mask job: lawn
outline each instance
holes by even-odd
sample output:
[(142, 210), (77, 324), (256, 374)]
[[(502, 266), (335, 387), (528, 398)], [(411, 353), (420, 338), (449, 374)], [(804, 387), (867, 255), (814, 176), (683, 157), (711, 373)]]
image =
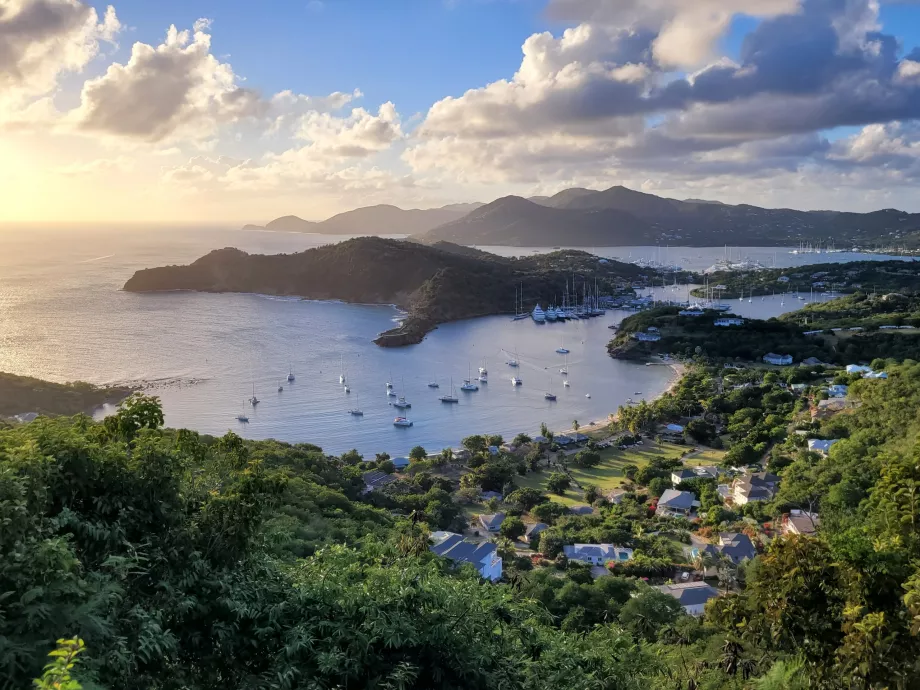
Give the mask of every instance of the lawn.
[[(597, 467), (588, 469), (575, 467), (570, 464), (570, 472), (574, 480), (582, 486), (592, 484), (602, 491), (613, 489), (625, 482), (623, 467), (630, 464), (640, 467), (646, 465), (654, 459), (677, 458), (685, 451), (687, 447), (664, 443), (659, 445), (649, 442), (642, 446), (631, 448), (621, 451), (615, 448), (606, 449), (601, 452), (602, 462)], [(562, 496), (549, 493), (545, 485), (553, 468), (548, 468), (537, 474), (529, 473), (523, 477), (515, 477), (515, 483), (520, 487), (529, 487), (547, 493), (552, 500), (568, 505), (584, 504), (583, 489), (572, 487)]]
[(720, 450), (709, 448), (704, 448), (694, 453), (685, 459), (684, 464), (688, 466), (713, 465), (719, 465), (726, 454), (726, 450)]

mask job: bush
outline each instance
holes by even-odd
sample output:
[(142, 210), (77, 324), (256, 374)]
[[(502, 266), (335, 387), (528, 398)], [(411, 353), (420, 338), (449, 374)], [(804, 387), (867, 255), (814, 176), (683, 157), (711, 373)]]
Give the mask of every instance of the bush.
[(561, 495), (571, 486), (571, 479), (565, 474), (557, 472), (553, 472), (550, 476), (547, 482), (547, 486), (549, 490), (556, 494)]
[(526, 530), (526, 526), (520, 518), (516, 517), (507, 517), (502, 523), (500, 529), (502, 535), (508, 539), (515, 540), (523, 536)]
[(547, 502), (535, 506), (531, 511), (534, 517), (540, 521), (551, 525), (558, 518), (568, 514), (568, 509), (560, 503), (552, 502)]
[(427, 452), (423, 446), (417, 445), (411, 449), (408, 456), (411, 461), (417, 461), (426, 460)]

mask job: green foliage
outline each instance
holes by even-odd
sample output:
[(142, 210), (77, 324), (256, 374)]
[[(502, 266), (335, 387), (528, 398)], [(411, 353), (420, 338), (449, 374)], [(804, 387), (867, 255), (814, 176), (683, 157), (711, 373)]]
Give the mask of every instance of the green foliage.
[(575, 455), (572, 461), (574, 465), (584, 468), (593, 468), (600, 464), (602, 460), (600, 454), (595, 451), (586, 449), (581, 451)]
[(674, 623), (682, 613), (682, 608), (674, 597), (651, 588), (646, 588), (626, 602), (619, 614), (619, 621), (628, 630), (638, 637), (650, 642), (656, 639), (660, 630), (665, 626)]
[(119, 387), (104, 388), (81, 382), (61, 384), (0, 372), (0, 417), (12, 416), (23, 413), (33, 412), (45, 415), (73, 415), (90, 412), (105, 403), (116, 403), (124, 399), (132, 392), (128, 389)]
[(85, 650), (85, 645), (82, 639), (75, 638), (73, 639), (58, 639), (56, 648), (48, 654), (51, 661), (47, 664), (41, 677), (33, 682), (33, 687), (37, 690), (81, 690), (81, 684), (71, 676), (71, 672), (75, 667), (78, 655)]
[(547, 481), (547, 488), (552, 492), (560, 495), (565, 493), (571, 485), (571, 480), (568, 475), (560, 472), (554, 472), (549, 477)]
[(528, 511), (542, 503), (546, 503), (549, 499), (541, 492), (533, 488), (525, 487), (516, 490), (504, 497), (505, 502), (515, 510), (524, 511)]
[(526, 530), (526, 526), (520, 518), (509, 516), (502, 523), (500, 530), (502, 536), (513, 541), (518, 539), (523, 536)]
[(427, 453), (424, 447), (417, 445), (411, 449), (408, 456), (411, 461), (418, 461), (425, 460)]

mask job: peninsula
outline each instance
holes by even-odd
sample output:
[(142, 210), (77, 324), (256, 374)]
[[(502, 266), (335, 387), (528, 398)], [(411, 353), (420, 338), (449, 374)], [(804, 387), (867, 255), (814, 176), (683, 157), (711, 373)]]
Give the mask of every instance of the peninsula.
[(523, 294), (524, 309), (559, 301), (574, 281), (580, 295), (585, 288), (592, 292), (596, 280), (599, 291), (608, 294), (629, 289), (630, 284), (644, 275), (644, 268), (600, 258), (582, 251), (563, 251), (523, 258), (507, 258), (448, 243), (428, 244), (372, 237), (362, 237), (293, 254), (254, 255), (232, 248), (216, 250), (186, 266), (170, 266), (140, 270), (123, 286), (126, 291), (137, 292), (184, 290), (211, 292), (244, 292), (363, 303), (393, 304), (408, 312), (403, 324), (376, 337), (377, 345), (394, 347), (417, 343), (438, 324), (467, 318), (515, 312), (515, 294)]
[(29, 377), (0, 372), (0, 417), (11, 417), (30, 413), (46, 415), (59, 415), (68, 416), (80, 413), (88, 413), (106, 403), (119, 403), (132, 393), (132, 389), (125, 387), (101, 387), (82, 382), (60, 384)]

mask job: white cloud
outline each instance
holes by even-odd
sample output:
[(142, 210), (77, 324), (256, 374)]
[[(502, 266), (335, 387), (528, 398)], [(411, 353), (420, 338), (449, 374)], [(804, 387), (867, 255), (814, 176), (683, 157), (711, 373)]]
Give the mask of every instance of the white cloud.
[(65, 72), (80, 72), (98, 55), (101, 41), (112, 42), (122, 27), (113, 8), (109, 6), (101, 20), (94, 8), (76, 0), (0, 0), (0, 120), (15, 117), (16, 111), (28, 106), (35, 98), (48, 94), (55, 89), (59, 77)]
[[(221, 62), (210, 53), (210, 36), (201, 29), (190, 34), (171, 26), (163, 43), (156, 47), (139, 42), (134, 44), (128, 64), (112, 64), (102, 76), (88, 81), (83, 86), (80, 107), (72, 115), (77, 129), (147, 142), (157, 142), (179, 138), (204, 137), (214, 134), (218, 126), (265, 113), (265, 105), (254, 91), (240, 87), (231, 65)], [(195, 26), (203, 28), (201, 19)]]
[(68, 165), (57, 167), (55, 170), (58, 174), (66, 176), (77, 176), (92, 175), (109, 172), (126, 172), (131, 171), (134, 167), (134, 163), (132, 159), (124, 156), (120, 156), (115, 158), (103, 158), (80, 162), (75, 162)]
[(365, 157), (387, 149), (396, 141), (403, 137), (399, 115), (391, 101), (379, 106), (377, 116), (362, 108), (355, 108), (348, 117), (343, 118), (315, 111), (306, 114), (300, 120), (297, 137), (310, 142), (310, 152), (339, 157)]

